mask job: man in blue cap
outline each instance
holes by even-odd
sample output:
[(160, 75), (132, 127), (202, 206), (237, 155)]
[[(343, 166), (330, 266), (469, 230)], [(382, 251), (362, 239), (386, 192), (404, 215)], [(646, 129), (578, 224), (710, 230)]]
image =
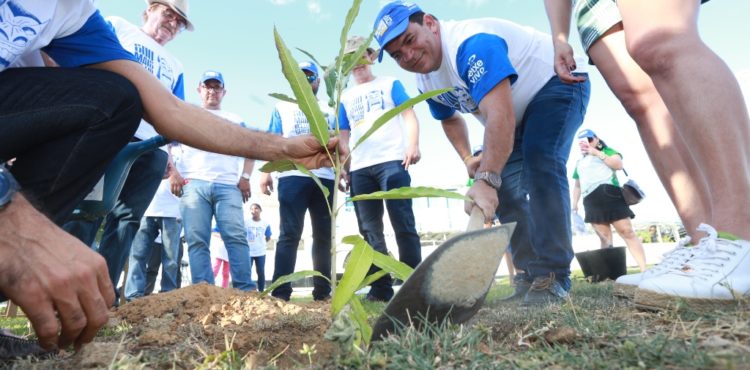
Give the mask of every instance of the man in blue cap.
[[(526, 273), (516, 275), (516, 291), (510, 299), (523, 299), (525, 305), (537, 305), (564, 300), (570, 287), (569, 266), (573, 256), (570, 222), (570, 204), (566, 165), (575, 133), (582, 121), (588, 103), (590, 87), (588, 82), (576, 85), (563, 84), (555, 74), (551, 63), (553, 52), (550, 36), (505, 20), (488, 18), (459, 21), (439, 21), (434, 15), (424, 13), (415, 3), (396, 1), (383, 6), (374, 23), (375, 38), (383, 49), (405, 70), (415, 72), (419, 90), (424, 92), (444, 88), (454, 89), (427, 101), (434, 118), (441, 121), (446, 135), (466, 165), (468, 173), (476, 180), (467, 194), (474, 201), (466, 205), (467, 212), (474, 206), (481, 208), (487, 221), (498, 215), (501, 222), (518, 222), (511, 242), (514, 265)], [(471, 113), (485, 126), (483, 154), (478, 158), (472, 157), (466, 124), (460, 113)]]
[[(313, 179), (300, 171), (286, 171), (278, 174), (278, 197), (280, 208), (279, 238), (276, 244), (276, 249), (273, 281), (294, 272), (298, 248), (305, 222), (305, 215), (309, 209), (312, 228), (312, 261), (314, 270), (329, 278), (331, 273), (331, 220), (329, 211), (334, 195), (334, 173), (332, 168), (328, 167), (311, 171), (329, 191), (327, 198)], [(268, 132), (288, 138), (310, 134), (310, 124), (304, 113), (296, 103), (281, 101), (275, 105), (269, 125)], [(315, 96), (320, 86), (320, 77), (317, 66), (310, 61), (300, 62), (299, 67), (305, 74)], [(314, 300), (326, 300), (331, 295), (330, 281), (316, 276), (313, 280), (313, 289), (312, 294)], [(286, 283), (273, 290), (272, 296), (288, 301), (291, 297), (292, 289), (291, 284)], [(260, 183), (261, 191), (269, 196), (273, 190), (273, 180), (270, 173), (262, 173)], [(319, 105), (328, 119), (330, 129), (334, 128), (333, 114), (325, 101), (319, 101)], [(343, 124), (340, 128), (343, 146), (348, 142), (349, 127)]]

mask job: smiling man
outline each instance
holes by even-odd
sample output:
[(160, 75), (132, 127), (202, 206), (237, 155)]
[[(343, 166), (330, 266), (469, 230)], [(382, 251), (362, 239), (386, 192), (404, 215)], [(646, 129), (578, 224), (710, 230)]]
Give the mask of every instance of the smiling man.
[[(384, 6), (374, 22), (375, 37), (383, 49), (404, 69), (415, 73), (419, 90), (424, 92), (444, 88), (454, 89), (427, 101), (433, 117), (441, 121), (446, 135), (466, 165), (468, 173), (476, 180), (467, 194), (474, 202), (467, 204), (467, 212), (474, 206), (480, 207), (489, 222), (497, 214), (501, 222), (518, 222), (511, 243), (514, 265), (525, 272), (516, 275), (516, 291), (510, 299), (523, 299), (525, 305), (538, 305), (562, 300), (570, 289), (569, 266), (573, 256), (570, 222), (570, 203), (566, 169), (566, 163), (575, 133), (582, 121), (588, 103), (590, 86), (588, 82), (577, 85), (564, 84), (556, 77), (551, 63), (553, 50), (550, 36), (502, 19), (488, 18), (459, 21), (439, 21), (434, 15), (424, 13), (415, 3), (396, 1)], [(485, 127), (482, 156), (473, 158), (466, 125), (461, 113), (472, 113)]]

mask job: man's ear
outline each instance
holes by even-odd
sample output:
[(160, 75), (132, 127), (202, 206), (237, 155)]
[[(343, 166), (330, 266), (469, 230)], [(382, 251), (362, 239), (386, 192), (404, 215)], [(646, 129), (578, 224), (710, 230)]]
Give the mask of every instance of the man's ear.
[(439, 28), (439, 23), (437, 19), (433, 16), (430, 14), (425, 14), (423, 18), (423, 25), (427, 27), (430, 31), (435, 32), (440, 29)]

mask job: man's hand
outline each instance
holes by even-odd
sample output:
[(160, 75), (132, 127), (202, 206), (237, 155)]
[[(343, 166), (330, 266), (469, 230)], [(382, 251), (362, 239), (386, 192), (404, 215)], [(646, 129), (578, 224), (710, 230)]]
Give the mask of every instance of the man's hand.
[(174, 167), (169, 179), (170, 181), (170, 187), (172, 194), (178, 197), (182, 197), (183, 187), (187, 182)]
[(350, 187), (350, 175), (347, 171), (343, 170), (342, 169), (339, 185), (338, 183), (338, 188), (340, 191), (345, 193), (349, 191)]
[[(332, 162), (325, 148), (320, 145), (315, 137), (310, 135), (304, 135), (285, 139), (283, 151), (285, 158), (302, 165), (309, 169), (316, 169), (322, 167), (332, 167)], [(332, 137), (327, 144), (328, 152), (333, 153), (337, 146), (339, 141), (338, 137)]]
[(247, 202), (250, 199), (251, 195), (250, 183), (249, 179), (243, 178), (241, 177), (237, 185), (242, 194), (243, 203)]
[(465, 201), (465, 213), (470, 214), (472, 208), (476, 206), (480, 208), (485, 218), (485, 222), (491, 222), (494, 218), (499, 202), (496, 190), (490, 186), (484, 181), (476, 181), (469, 190), (466, 195), (473, 200), (471, 201)]
[(61, 348), (74, 344), (76, 349), (93, 339), (97, 332), (108, 320), (108, 309), (114, 301), (114, 292), (104, 259), (97, 253), (58, 227), (29, 204), (22, 195), (17, 194), (10, 205), (0, 213), (0, 289), (4, 295), (22, 308), (34, 328), (41, 346), (46, 349)]
[(481, 153), (480, 156), (472, 157), (468, 159), (465, 163), (467, 171), (469, 177), (473, 179), (478, 168), (481, 162)]
[(270, 173), (261, 173), (260, 181), (259, 182), (260, 190), (263, 194), (270, 195), (273, 191), (273, 180)]
[(404, 160), (403, 159), (402, 164), (407, 171), (411, 164), (417, 164), (421, 158), (421, 154), (418, 146), (411, 146), (406, 150)]
[(580, 83), (586, 81), (586, 78), (582, 76), (576, 76), (571, 73), (577, 68), (572, 47), (566, 42), (556, 40), (554, 43), (554, 70), (562, 82), (570, 84), (573, 83)]

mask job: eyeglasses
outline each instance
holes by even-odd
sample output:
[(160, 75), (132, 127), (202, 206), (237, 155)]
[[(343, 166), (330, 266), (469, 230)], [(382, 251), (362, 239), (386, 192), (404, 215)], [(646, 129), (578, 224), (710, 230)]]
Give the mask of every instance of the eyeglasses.
[(206, 90), (216, 92), (221, 92), (225, 89), (224, 88), (223, 86), (211, 86), (203, 84), (202, 83), (201, 87)]
[(594, 141), (594, 137), (588, 137), (587, 140), (590, 144), (592, 142)]
[(316, 75), (306, 75), (307, 79), (309, 83), (314, 83), (318, 78), (318, 76)]
[(187, 27), (187, 23), (185, 19), (165, 5), (162, 11), (162, 16), (171, 22), (175, 21), (178, 27), (178, 31), (183, 31)]

